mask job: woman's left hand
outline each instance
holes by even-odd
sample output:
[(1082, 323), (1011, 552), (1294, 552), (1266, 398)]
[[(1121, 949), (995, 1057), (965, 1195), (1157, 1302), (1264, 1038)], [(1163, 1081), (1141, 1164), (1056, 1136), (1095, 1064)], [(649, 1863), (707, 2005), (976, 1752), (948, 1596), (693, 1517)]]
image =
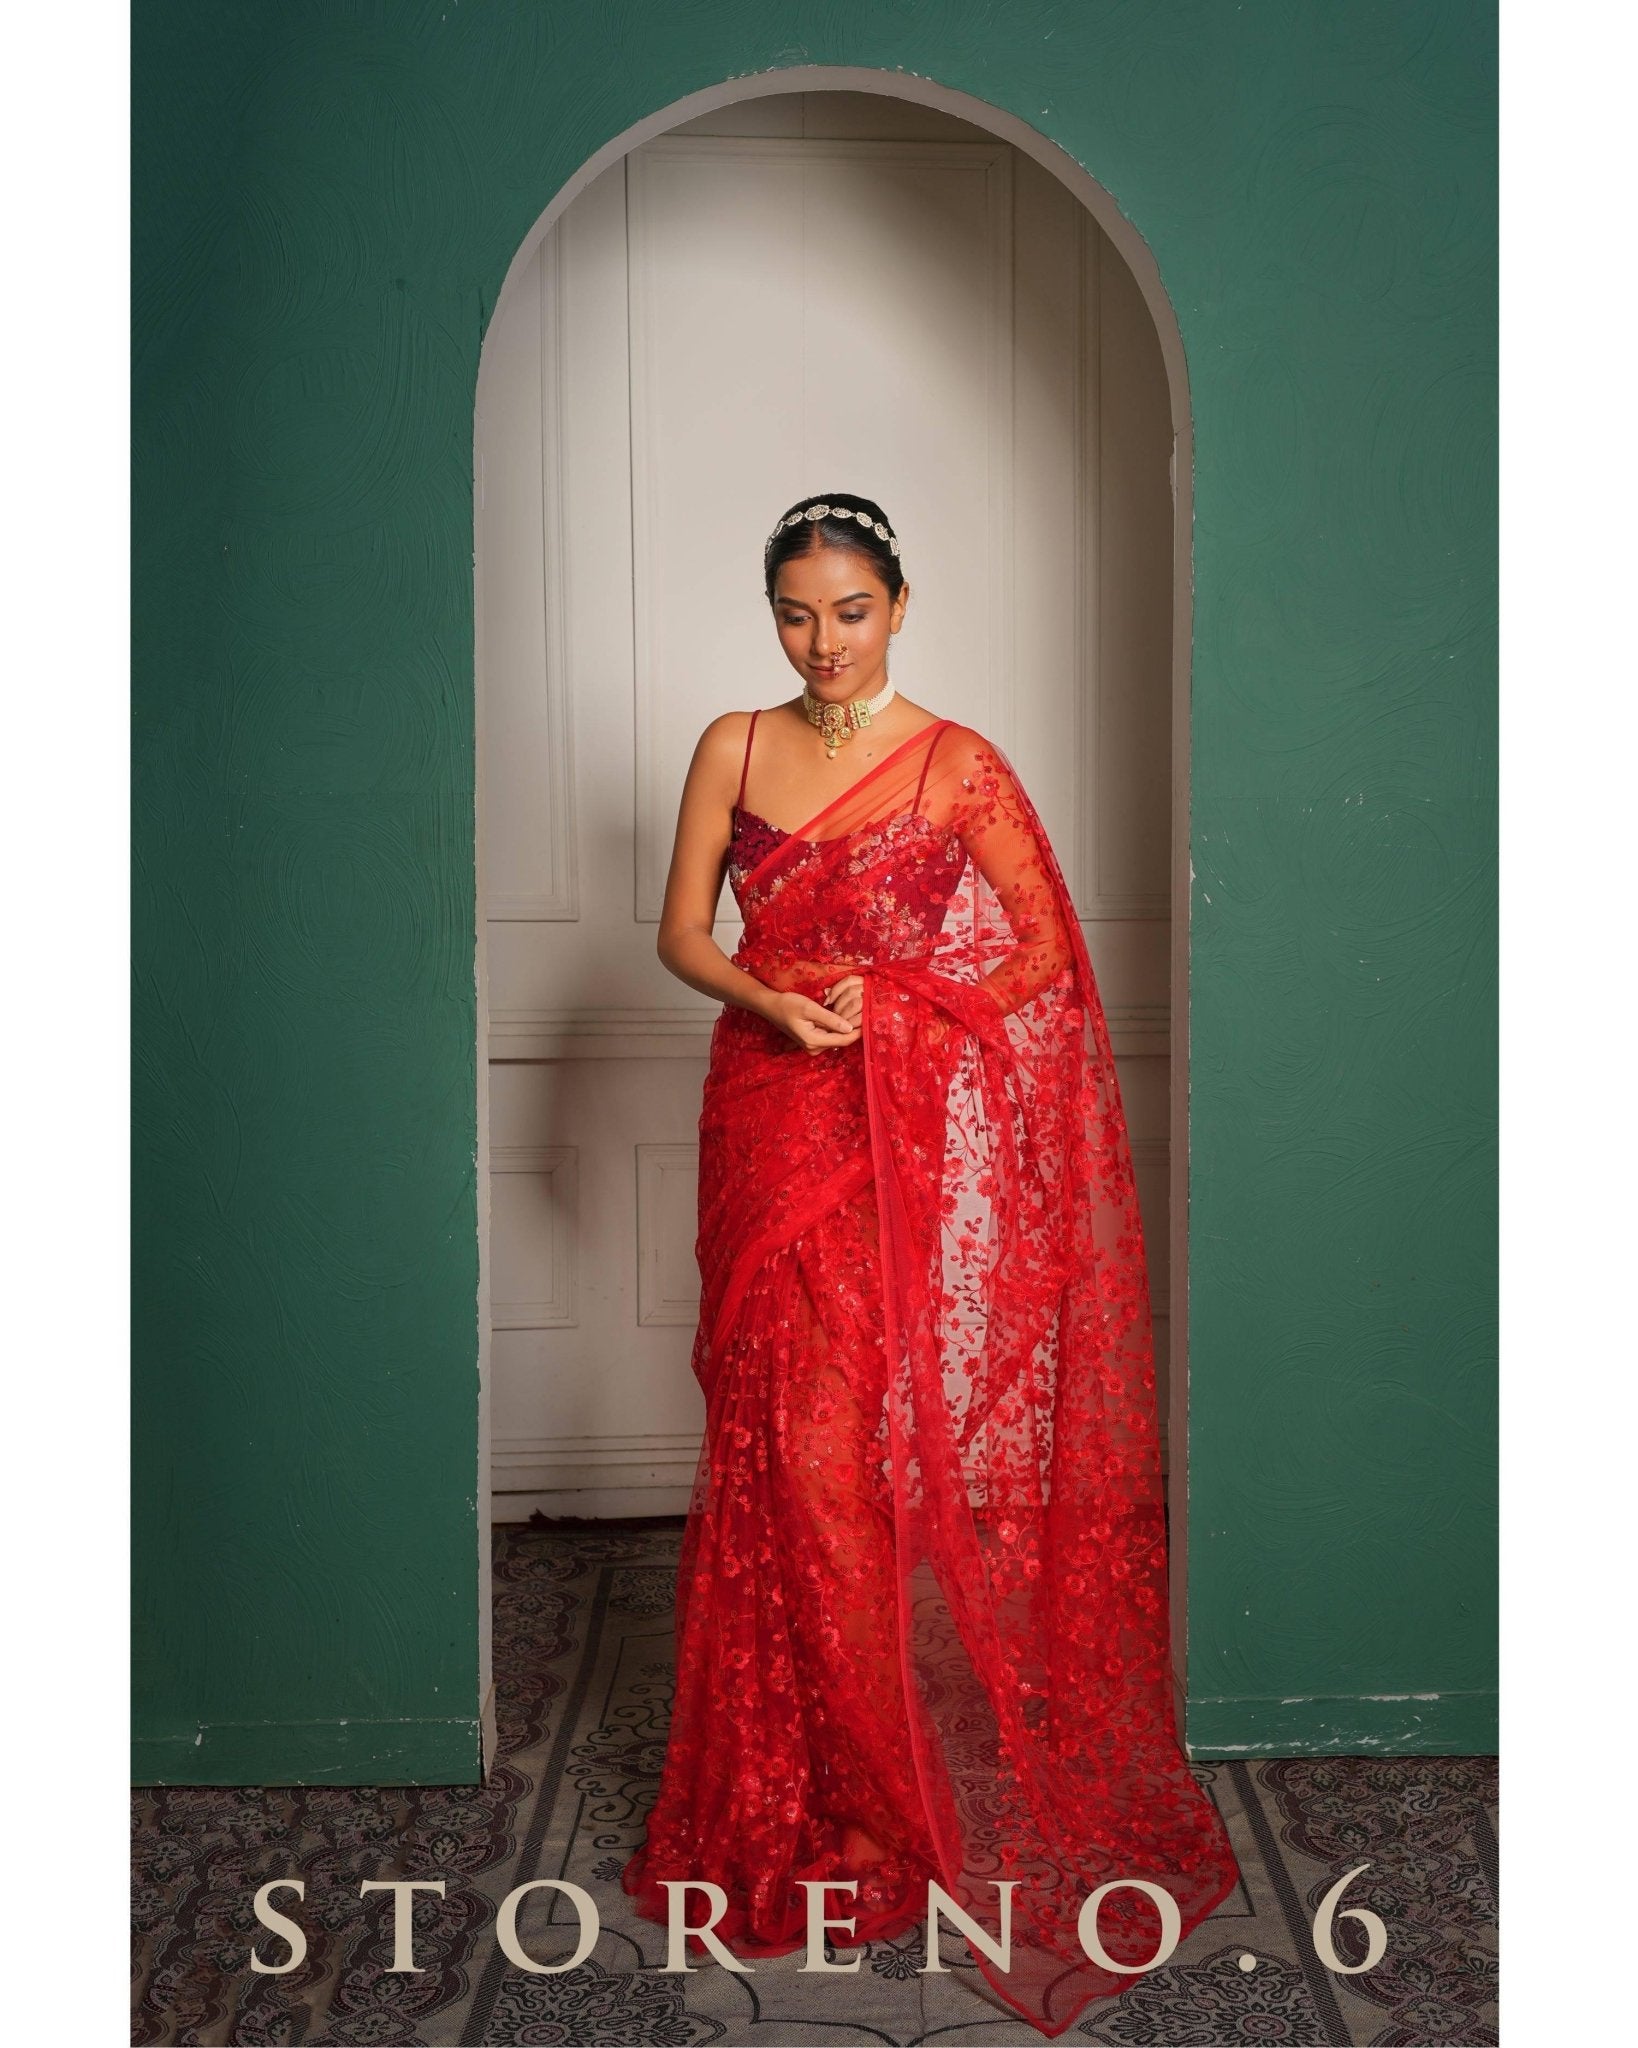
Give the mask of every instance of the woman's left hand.
[(826, 1007), (843, 1018), (852, 1026), (860, 1025), (863, 1005), (863, 978), (857, 974), (847, 974), (831, 985), (824, 998)]

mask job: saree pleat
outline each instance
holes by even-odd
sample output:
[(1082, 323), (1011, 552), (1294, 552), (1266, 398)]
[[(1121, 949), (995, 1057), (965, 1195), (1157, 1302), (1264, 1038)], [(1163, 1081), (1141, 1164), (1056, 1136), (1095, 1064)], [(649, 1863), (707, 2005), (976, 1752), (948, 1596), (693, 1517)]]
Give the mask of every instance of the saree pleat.
[[(1064, 2031), (1090, 1999), (1115, 1993), (1211, 1911), (1239, 1877), (1223, 1823), (1182, 1757), (1173, 1716), (1164, 1525), (1146, 1263), (1130, 1151), (1102, 1008), (1068, 892), (1039, 820), (1003, 754), (970, 728), (943, 720), (910, 736), (795, 834), (768, 827), (759, 856), (729, 871), (746, 923), (735, 961), (769, 985), (822, 994), (845, 971), (864, 978), (863, 1031), (852, 1047), (809, 1054), (752, 1012), (726, 1006), (715, 1026), (700, 1123), (700, 1321), (692, 1358), (708, 1410), (678, 1579), (676, 1696), (662, 1785), (624, 1882), (645, 1915), (666, 1918), (665, 1879), (716, 1883), (727, 1901), (713, 1931), (739, 1957), (786, 1952), (807, 1939), (806, 1878), (857, 1886), (824, 1895), (833, 1948), (884, 1937), (922, 1920), (932, 1879), (1004, 1950), (1004, 1965), (973, 1942), (973, 1960), (1002, 1999), (1049, 2036)], [(1095, 1917), (1100, 1960), (1086, 1953), (1082, 1901), (1114, 1880)], [(1135, 1879), (1162, 1889), (1176, 1914), (1171, 1929)]]

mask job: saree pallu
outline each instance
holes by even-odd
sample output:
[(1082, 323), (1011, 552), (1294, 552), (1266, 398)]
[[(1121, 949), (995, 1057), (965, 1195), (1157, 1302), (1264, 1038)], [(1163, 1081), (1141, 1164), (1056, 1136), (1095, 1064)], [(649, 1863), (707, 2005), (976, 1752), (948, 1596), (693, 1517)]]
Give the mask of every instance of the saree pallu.
[[(623, 1882), (645, 1916), (666, 1919), (665, 1879), (715, 1882), (728, 1902), (713, 1931), (740, 1958), (786, 1953), (807, 1940), (807, 1879), (856, 1884), (822, 1896), (833, 1948), (893, 1935), (923, 1919), (932, 1878), (996, 1941), (1011, 1880), (1010, 1951), (1003, 1970), (972, 1943), (973, 1960), (1003, 2001), (1049, 2036), (1135, 1978), (1091, 1960), (1080, 1941), (1082, 1901), (1106, 1881), (1143, 1879), (1169, 1895), (1180, 1940), (1239, 1878), (1223, 1822), (1182, 1756), (1173, 1716), (1165, 1535), (1146, 1264), (1129, 1144), (1102, 1007), (1072, 902), (1035, 810), (998, 747), (947, 719), (913, 733), (796, 833), (739, 813), (728, 873), (745, 922), (735, 962), (767, 984), (816, 997), (850, 970), (864, 980), (861, 1038), (811, 1054), (753, 1012), (727, 1006), (715, 1023), (699, 1129), (700, 1320), (692, 1357), (708, 1413), (678, 1572), (676, 1695), (661, 1788)], [(1108, 1960), (1142, 1967), (1162, 1946), (1163, 1914), (1151, 1895), (1125, 1885), (1102, 1900), (1095, 1931)]]

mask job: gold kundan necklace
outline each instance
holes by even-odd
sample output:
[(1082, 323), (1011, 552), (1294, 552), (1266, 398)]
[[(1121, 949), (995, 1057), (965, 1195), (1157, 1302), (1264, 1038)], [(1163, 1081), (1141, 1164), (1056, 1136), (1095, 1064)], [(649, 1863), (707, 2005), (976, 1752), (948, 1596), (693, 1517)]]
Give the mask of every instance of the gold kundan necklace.
[(813, 697), (804, 684), (802, 703), (807, 719), (821, 731), (827, 750), (827, 759), (834, 760), (840, 746), (851, 739), (854, 731), (866, 726), (883, 710), (897, 693), (890, 677), (880, 692), (868, 701), (851, 700), (844, 704), (823, 701)]

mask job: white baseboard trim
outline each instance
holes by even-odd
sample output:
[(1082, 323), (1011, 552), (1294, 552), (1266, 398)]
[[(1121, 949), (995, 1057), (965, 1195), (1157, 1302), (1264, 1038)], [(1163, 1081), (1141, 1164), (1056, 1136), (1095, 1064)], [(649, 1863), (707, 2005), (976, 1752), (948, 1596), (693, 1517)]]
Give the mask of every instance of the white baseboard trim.
[(548, 1516), (593, 1519), (686, 1515), (690, 1496), (689, 1484), (645, 1487), (593, 1487), (524, 1492), (497, 1492), (492, 1495), (492, 1518), (495, 1523), (526, 1523), (536, 1511)]

